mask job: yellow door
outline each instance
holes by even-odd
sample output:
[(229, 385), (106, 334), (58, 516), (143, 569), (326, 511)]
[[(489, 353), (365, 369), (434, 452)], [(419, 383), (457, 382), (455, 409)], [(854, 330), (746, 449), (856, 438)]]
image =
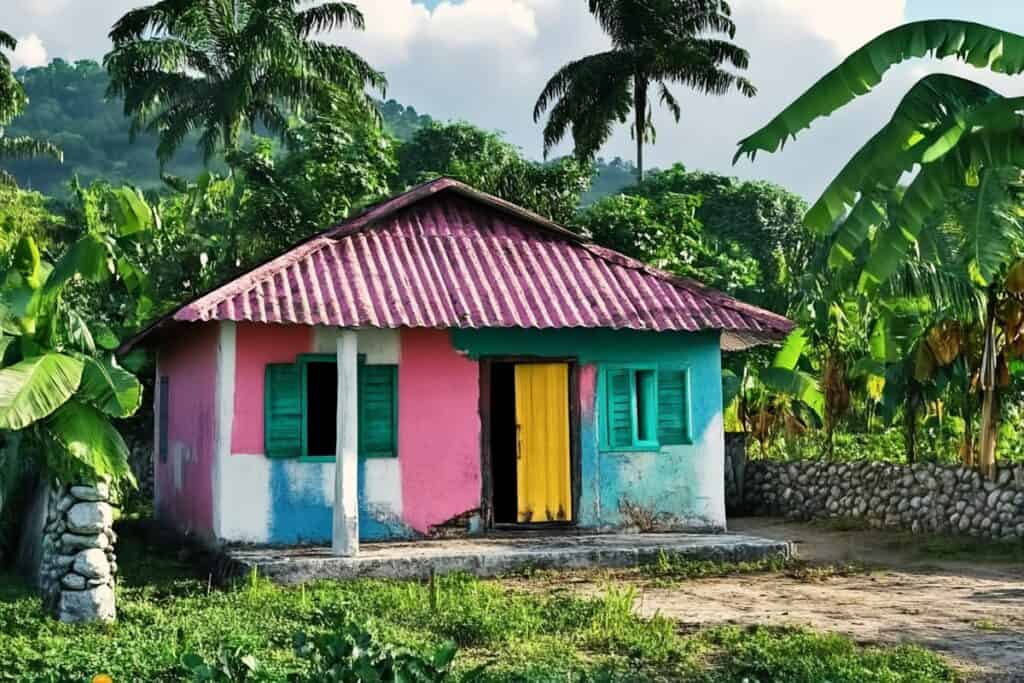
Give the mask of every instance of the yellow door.
[(572, 519), (570, 459), (568, 365), (563, 363), (523, 364), (515, 366), (516, 418), (518, 436), (517, 461), (518, 522), (536, 522), (568, 521)]

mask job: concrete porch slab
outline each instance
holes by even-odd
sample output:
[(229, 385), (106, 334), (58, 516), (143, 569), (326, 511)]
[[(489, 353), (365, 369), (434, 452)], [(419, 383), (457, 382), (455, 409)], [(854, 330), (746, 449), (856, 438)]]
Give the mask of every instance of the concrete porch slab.
[(358, 557), (346, 558), (332, 556), (328, 547), (228, 547), (224, 551), (238, 569), (247, 572), (255, 568), (260, 575), (284, 584), (295, 584), (322, 579), (388, 578), (397, 579), (426, 579), (432, 570), (437, 574), (463, 572), (482, 577), (494, 577), (529, 568), (540, 569), (627, 568), (655, 561), (661, 553), (693, 559), (738, 562), (772, 558), (787, 559), (793, 556), (793, 546), (789, 542), (736, 534), (663, 534), (641, 534), (484, 536), (472, 538), (362, 544)]

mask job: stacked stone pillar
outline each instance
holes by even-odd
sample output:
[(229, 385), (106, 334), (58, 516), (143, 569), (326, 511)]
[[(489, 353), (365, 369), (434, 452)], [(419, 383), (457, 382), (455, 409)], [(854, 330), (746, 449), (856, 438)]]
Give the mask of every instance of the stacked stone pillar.
[(113, 511), (111, 507), (109, 486), (103, 482), (94, 485), (58, 486), (50, 490), (40, 570), (40, 585), (45, 605), (61, 622), (72, 623), (114, 620), (116, 616), (114, 591), (117, 566), (114, 551), (116, 536), (113, 530)]

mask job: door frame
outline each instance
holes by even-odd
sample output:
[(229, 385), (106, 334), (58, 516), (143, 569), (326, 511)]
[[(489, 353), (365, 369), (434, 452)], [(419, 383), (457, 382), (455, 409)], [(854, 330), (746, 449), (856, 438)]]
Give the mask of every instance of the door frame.
[[(514, 356), (487, 356), (479, 359), (479, 414), (481, 422), (481, 514), (484, 530), (535, 530), (549, 528), (562, 529), (576, 526), (579, 515), (579, 504), (581, 487), (580, 442), (579, 365), (577, 358), (560, 357)], [(494, 517), (493, 495), (494, 491), (491, 445), (491, 387), (492, 365), (497, 364), (546, 364), (564, 363), (568, 366), (569, 384), (569, 447), (572, 518), (567, 521), (556, 521), (521, 523), (495, 523)]]

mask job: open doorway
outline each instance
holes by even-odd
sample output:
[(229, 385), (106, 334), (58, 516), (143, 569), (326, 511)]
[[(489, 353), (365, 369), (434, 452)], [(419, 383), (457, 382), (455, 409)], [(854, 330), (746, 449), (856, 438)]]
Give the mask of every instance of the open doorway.
[(570, 403), (570, 364), (563, 362), (495, 362), (486, 363), (488, 370), (487, 463), (489, 484), (487, 488), (491, 512), (491, 522), (495, 525), (570, 523), (573, 518), (572, 449)]
[(490, 426), (491, 479), (493, 486), (493, 495), (492, 499), (494, 522), (498, 524), (514, 524), (517, 520), (516, 424), (515, 405), (515, 386), (514, 363), (493, 363), (491, 367)]

